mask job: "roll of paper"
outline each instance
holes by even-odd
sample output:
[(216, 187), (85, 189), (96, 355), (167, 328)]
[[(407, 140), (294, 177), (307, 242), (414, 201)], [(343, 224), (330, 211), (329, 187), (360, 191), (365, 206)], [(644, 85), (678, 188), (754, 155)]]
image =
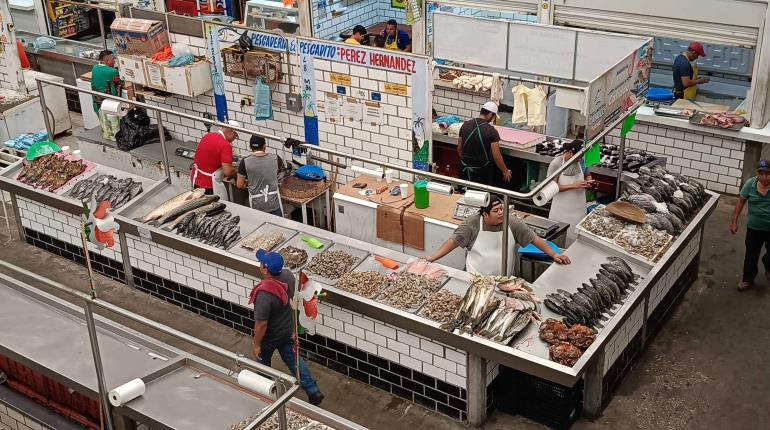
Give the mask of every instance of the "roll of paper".
[(555, 182), (551, 182), (539, 192), (533, 199), (534, 203), (538, 206), (543, 206), (551, 200), (559, 191), (559, 185)]
[(490, 195), (486, 192), (471, 190), (467, 190), (464, 196), (464, 202), (466, 205), (478, 207), (484, 207), (488, 205), (490, 200)]
[(275, 382), (248, 370), (242, 370), (238, 375), (238, 384), (243, 387), (263, 396), (273, 399), (276, 399), (276, 386)]
[(145, 392), (145, 385), (141, 379), (137, 378), (117, 387), (109, 392), (108, 396), (111, 404), (115, 407), (118, 407), (123, 405), (138, 397), (142, 396)]
[(431, 192), (444, 195), (452, 195), (453, 190), (451, 185), (435, 182), (429, 182), (427, 186), (428, 191)]
[(105, 99), (102, 103), (100, 108), (104, 113), (121, 117), (125, 116), (130, 106), (127, 105), (121, 101), (109, 99)]
[(369, 176), (380, 179), (383, 177), (383, 172), (380, 170), (375, 170), (369, 169), (362, 167), (356, 166), (352, 166), (351, 169), (352, 171), (360, 174)]

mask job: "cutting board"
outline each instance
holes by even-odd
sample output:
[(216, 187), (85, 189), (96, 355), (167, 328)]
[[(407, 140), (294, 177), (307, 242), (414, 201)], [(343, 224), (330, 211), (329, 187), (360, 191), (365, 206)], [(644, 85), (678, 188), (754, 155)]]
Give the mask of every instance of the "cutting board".
[(686, 109), (695, 110), (702, 112), (711, 113), (718, 113), (727, 112), (730, 110), (730, 106), (714, 104), (702, 102), (693, 103), (688, 100), (684, 99), (680, 99), (675, 101), (672, 105), (674, 107)]

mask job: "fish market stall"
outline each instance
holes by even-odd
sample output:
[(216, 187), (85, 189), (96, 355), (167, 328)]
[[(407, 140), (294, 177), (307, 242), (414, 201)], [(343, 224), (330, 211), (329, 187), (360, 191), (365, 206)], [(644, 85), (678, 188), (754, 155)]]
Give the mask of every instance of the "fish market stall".
[[(16, 35), (21, 41), (30, 60), (38, 71), (63, 78), (66, 83), (74, 85), (77, 78), (83, 74), (91, 71), (92, 66), (98, 63), (98, 53), (105, 48), (101, 45), (92, 44), (53, 36), (43, 35), (17, 30)], [(33, 42), (40, 37), (45, 37), (56, 42), (53, 46), (36, 47)]]

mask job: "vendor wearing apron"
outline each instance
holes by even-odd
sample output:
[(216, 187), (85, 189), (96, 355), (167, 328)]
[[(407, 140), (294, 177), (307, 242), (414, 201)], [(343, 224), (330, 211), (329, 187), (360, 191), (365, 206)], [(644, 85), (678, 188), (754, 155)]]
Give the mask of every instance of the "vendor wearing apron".
[[(223, 178), (233, 178), (237, 175), (232, 163), (233, 159), (232, 142), (236, 140), (238, 136), (236, 132), (230, 128), (222, 127), (219, 131), (207, 133), (202, 139), (195, 152), (193, 165), (191, 171), (191, 181), (194, 188), (204, 188), (207, 194), (219, 195), (222, 200), (228, 200), (227, 190), (223, 182)], [(240, 127), (239, 123), (235, 121), (228, 121), (229, 125)]]
[(484, 104), (480, 112), (480, 117), (465, 122), (460, 129), (458, 141), (458, 152), (460, 156), (460, 179), (492, 186), (497, 186), (499, 181), (498, 169), (503, 180), (508, 183), (511, 179), (512, 173), (506, 166), (499, 146), (500, 136), (496, 129), (491, 124), (496, 120), (498, 108), (496, 103), (490, 101)]
[(398, 24), (396, 20), (392, 19), (387, 22), (383, 35), (385, 42), (384, 47), (387, 49), (407, 52), (411, 52), (412, 46), (412, 42), (408, 33), (402, 30), (398, 29)]
[(243, 189), (248, 187), (250, 208), (269, 213), (278, 216), (283, 216), (283, 212), (278, 189), (278, 173), (282, 168), (283, 162), (277, 155), (266, 152), (266, 139), (260, 136), (252, 136), (249, 144), (252, 154), (240, 161), (238, 168), (237, 187)]
[(699, 72), (696, 61), (699, 57), (707, 57), (701, 43), (694, 42), (689, 45), (688, 49), (675, 58), (672, 69), (673, 71), (674, 93), (675, 99), (680, 99), (695, 100), (697, 92), (697, 85), (709, 82), (709, 77), (698, 77)]
[[(583, 171), (582, 162), (578, 161), (570, 166), (558, 176), (557, 182), (560, 191), (552, 198), (549, 219), (564, 222), (570, 225), (567, 235), (567, 245), (571, 244), (576, 239), (575, 226), (587, 215), (587, 202), (585, 188), (590, 186), (590, 173), (587, 178)], [(549, 165), (547, 175), (549, 176), (571, 159), (582, 149), (582, 143), (579, 139), (563, 145), (564, 154), (556, 157)]]
[[(495, 196), (491, 196), (489, 205), (480, 209), (480, 213), (469, 217), (456, 229), (451, 237), (441, 245), (435, 253), (425, 258), (428, 261), (433, 262), (440, 259), (451, 252), (459, 246), (467, 250), (465, 271), (488, 276), (507, 275), (501, 273), (502, 245), (503, 206), (501, 200)], [(570, 264), (569, 257), (555, 253), (546, 242), (535, 234), (527, 225), (514, 215), (510, 213), (507, 249), (508, 269), (508, 274), (513, 274), (514, 262), (516, 245), (526, 246), (531, 243), (559, 264)]]

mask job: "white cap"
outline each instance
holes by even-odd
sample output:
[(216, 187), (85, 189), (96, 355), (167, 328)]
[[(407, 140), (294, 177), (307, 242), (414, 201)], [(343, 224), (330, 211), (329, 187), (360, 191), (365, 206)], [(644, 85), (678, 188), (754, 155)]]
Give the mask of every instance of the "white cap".
[(486, 110), (493, 113), (497, 116), (498, 111), (498, 107), (496, 103), (492, 101), (487, 101), (482, 107), (482, 109)]
[(228, 122), (227, 123), (232, 126), (239, 127), (241, 127), (241, 125), (238, 121), (232, 120), (228, 120)]

